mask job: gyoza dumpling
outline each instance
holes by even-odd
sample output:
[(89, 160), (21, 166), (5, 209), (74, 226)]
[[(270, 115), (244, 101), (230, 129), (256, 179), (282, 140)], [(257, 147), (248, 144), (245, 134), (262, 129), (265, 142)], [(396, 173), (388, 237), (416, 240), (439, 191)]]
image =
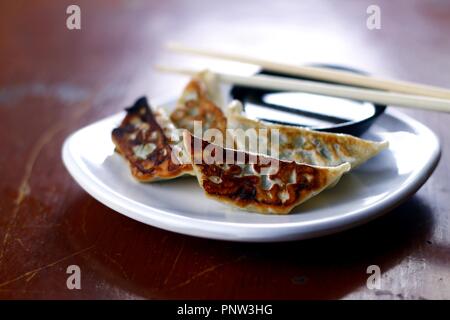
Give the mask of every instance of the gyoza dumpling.
[[(361, 139), (347, 134), (339, 134), (316, 131), (305, 128), (290, 126), (273, 124), (248, 118), (243, 115), (242, 104), (236, 100), (229, 105), (227, 114), (228, 124), (228, 128), (233, 129), (240, 128), (244, 130), (252, 128), (258, 130), (263, 129), (267, 129), (267, 135), (261, 135), (269, 148), (267, 154), (271, 151), (270, 155), (278, 154), (279, 158), (283, 160), (291, 160), (312, 165), (325, 166), (336, 166), (348, 162), (354, 168), (378, 154), (378, 153), (389, 146), (387, 141), (378, 142)], [(270, 142), (271, 132), (273, 129), (277, 129), (279, 133), (279, 145)], [(235, 144), (238, 149), (245, 150), (245, 139), (235, 136)]]
[(187, 85), (177, 103), (176, 108), (169, 117), (177, 128), (184, 128), (194, 133), (194, 121), (201, 121), (202, 130), (212, 129), (213, 128), (225, 133), (227, 122), (225, 115), (220, 107), (223, 103), (221, 98), (219, 84), (216, 76), (212, 72), (204, 71), (193, 77)]
[(138, 180), (142, 182), (148, 182), (167, 179), (171, 179), (186, 174), (193, 174), (192, 168), (189, 158), (186, 162), (183, 157), (183, 146), (174, 126), (162, 109), (157, 109), (152, 111), (145, 97), (137, 100), (133, 106), (126, 109), (127, 113), (120, 126), (112, 131), (112, 139), (116, 146), (116, 151), (126, 159), (129, 165), (132, 175)]
[(246, 210), (267, 213), (285, 214), (290, 212), (294, 207), (316, 195), (329, 186), (335, 185), (342, 175), (350, 169), (350, 164), (346, 163), (335, 167), (322, 167), (303, 164), (292, 161), (283, 161), (265, 156), (230, 149), (226, 149), (195, 137), (185, 130), (183, 137), (185, 148), (190, 158), (199, 183), (208, 197)]

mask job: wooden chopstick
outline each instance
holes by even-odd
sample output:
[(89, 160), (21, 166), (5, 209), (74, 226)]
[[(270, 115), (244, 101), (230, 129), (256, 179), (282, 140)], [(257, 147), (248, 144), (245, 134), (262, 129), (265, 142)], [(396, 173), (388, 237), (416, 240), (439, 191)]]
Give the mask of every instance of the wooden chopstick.
[[(214, 72), (220, 81), (225, 83), (270, 90), (297, 91), (330, 96), (371, 102), (381, 104), (444, 112), (450, 112), (450, 100), (397, 93), (352, 87), (344, 85), (327, 84), (312, 81), (292, 79), (275, 76), (262, 75), (250, 76), (243, 76)], [(160, 71), (183, 74), (192, 76), (200, 72), (195, 70), (163, 66), (156, 66), (156, 69)]]
[(296, 76), (301, 76), (324, 81), (329, 81), (343, 84), (393, 92), (404, 93), (419, 96), (425, 96), (437, 98), (450, 99), (450, 90), (433, 86), (395, 80), (382, 79), (369, 76), (355, 74), (350, 72), (333, 70), (324, 68), (303, 66), (288, 64), (279, 62), (275, 62), (259, 58), (233, 53), (228, 53), (204, 49), (188, 47), (175, 43), (166, 44), (168, 49), (175, 52), (186, 53), (212, 58), (216, 58), (231, 61), (257, 65), (268, 71), (279, 72)]

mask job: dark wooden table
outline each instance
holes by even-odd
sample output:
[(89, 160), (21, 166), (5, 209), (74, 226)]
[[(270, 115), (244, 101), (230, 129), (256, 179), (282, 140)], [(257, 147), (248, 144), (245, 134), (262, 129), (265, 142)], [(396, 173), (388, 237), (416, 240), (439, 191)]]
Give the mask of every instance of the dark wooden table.
[[(0, 10), (0, 298), (115, 298), (126, 299), (194, 298), (385, 299), (450, 299), (450, 233), (449, 156), (450, 115), (430, 112), (404, 111), (431, 127), (441, 139), (443, 153), (439, 166), (425, 185), (406, 202), (385, 216), (364, 226), (333, 236), (300, 242), (269, 244), (244, 244), (213, 241), (184, 236), (154, 228), (131, 220), (109, 209), (92, 198), (77, 185), (64, 168), (61, 159), (61, 144), (67, 135), (80, 127), (121, 110), (141, 94), (156, 97), (178, 94), (187, 79), (156, 73), (152, 68), (155, 63), (184, 65), (193, 67), (210, 66), (220, 70), (246, 70), (246, 66), (170, 55), (161, 46), (171, 39), (202, 46), (234, 50), (301, 63), (316, 62), (337, 63), (366, 70), (377, 75), (450, 87), (450, 3), (446, 1), (245, 1), (1, 1)], [(66, 25), (66, 7), (74, 2), (81, 7), (81, 30), (67, 30)], [(381, 30), (370, 30), (366, 27), (367, 7), (375, 2), (381, 7)], [(373, 264), (379, 265), (382, 273), (380, 290), (368, 290), (366, 268)], [(81, 270), (81, 290), (69, 290), (66, 286), (68, 265), (78, 265)]]

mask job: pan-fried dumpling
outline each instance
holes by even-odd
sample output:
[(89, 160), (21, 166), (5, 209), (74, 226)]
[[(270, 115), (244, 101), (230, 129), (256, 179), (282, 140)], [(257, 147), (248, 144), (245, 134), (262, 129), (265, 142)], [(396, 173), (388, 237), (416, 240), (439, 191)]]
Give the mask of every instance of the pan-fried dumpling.
[[(353, 169), (376, 155), (388, 146), (388, 141), (378, 142), (361, 139), (350, 135), (321, 132), (305, 128), (290, 126), (273, 124), (248, 118), (243, 115), (242, 104), (238, 101), (232, 101), (227, 110), (228, 128), (233, 129), (240, 128), (244, 130), (251, 128), (258, 130), (263, 129), (267, 129), (267, 134), (262, 134), (263, 141), (268, 147), (267, 154), (273, 155), (278, 153), (279, 158), (283, 160), (291, 160), (312, 165), (325, 166), (336, 166), (346, 162), (350, 163)], [(247, 150), (244, 139), (234, 136), (236, 147), (241, 150)], [(272, 144), (270, 139), (272, 130), (277, 129), (279, 134), (279, 142)]]
[(227, 121), (225, 116), (221, 108), (222, 100), (220, 93), (219, 83), (215, 75), (209, 71), (205, 71), (192, 78), (185, 88), (180, 98), (177, 103), (176, 109), (171, 113), (170, 118), (176, 127), (186, 129), (193, 133), (194, 131), (194, 121), (201, 121), (202, 130), (212, 129), (212, 128), (220, 130), (224, 134), (226, 129)]
[[(231, 149), (226, 149), (198, 138), (185, 131), (183, 135), (183, 139), (187, 153), (191, 160), (196, 175), (200, 185), (204, 190), (207, 196), (239, 208), (264, 213), (286, 214), (290, 212), (294, 207), (316, 195), (329, 186), (334, 185), (344, 173), (350, 170), (350, 164), (346, 163), (335, 167), (320, 167), (297, 163), (293, 161), (282, 161), (269, 157)], [(224, 161), (231, 158), (233, 161)]]
[(120, 126), (112, 131), (112, 139), (116, 146), (116, 151), (124, 157), (128, 162), (132, 175), (138, 180), (142, 182), (148, 182), (167, 179), (171, 179), (186, 174), (193, 174), (192, 167), (188, 158), (187, 162), (183, 156), (183, 146), (176, 129), (162, 109), (157, 109), (153, 111), (148, 104), (146, 98), (144, 97), (137, 100), (133, 106), (126, 109), (127, 113)]

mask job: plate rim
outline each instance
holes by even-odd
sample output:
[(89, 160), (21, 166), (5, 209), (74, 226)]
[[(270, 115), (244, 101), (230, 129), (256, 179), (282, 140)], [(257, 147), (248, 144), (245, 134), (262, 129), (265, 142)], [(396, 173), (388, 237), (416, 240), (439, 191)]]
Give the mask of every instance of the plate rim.
[[(65, 139), (62, 149), (62, 157), (65, 167), (76, 182), (91, 196), (106, 206), (130, 218), (155, 227), (170, 231), (192, 236), (211, 239), (244, 242), (272, 242), (301, 240), (318, 237), (343, 231), (368, 222), (386, 213), (402, 203), (418, 190), (430, 176), (438, 164), (441, 154), (441, 145), (439, 139), (433, 131), (425, 125), (400, 111), (389, 109), (384, 113), (391, 116), (413, 128), (417, 134), (426, 136), (433, 144), (428, 160), (420, 169), (415, 169), (399, 188), (378, 202), (367, 208), (351, 210), (344, 215), (309, 221), (303, 221), (263, 224), (226, 221), (215, 221), (185, 216), (168, 211), (144, 205), (129, 198), (122, 197), (116, 192), (103, 188), (104, 184), (91, 174), (87, 173), (73, 156), (70, 151), (71, 142), (80, 131), (119, 116), (123, 111), (96, 121), (75, 131)], [(129, 203), (125, 206), (121, 204), (124, 200)], [(299, 228), (306, 229), (299, 232)]]

